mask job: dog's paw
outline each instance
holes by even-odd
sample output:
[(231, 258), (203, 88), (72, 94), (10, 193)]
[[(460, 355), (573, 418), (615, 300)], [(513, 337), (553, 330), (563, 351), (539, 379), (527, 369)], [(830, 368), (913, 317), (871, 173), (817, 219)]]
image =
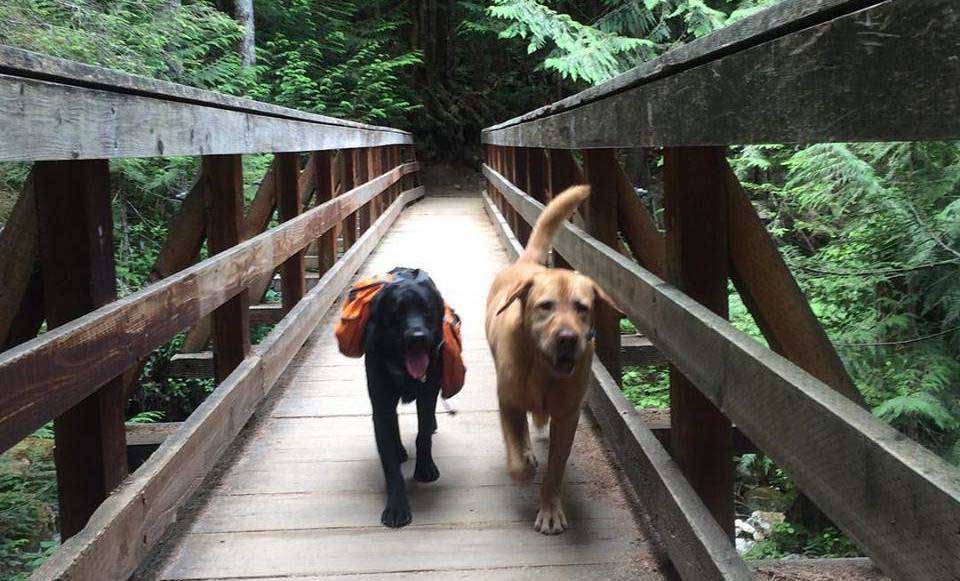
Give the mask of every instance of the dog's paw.
[(394, 507), (388, 504), (382, 513), (381, 518), (382, 525), (392, 528), (400, 528), (406, 526), (412, 522), (412, 515), (409, 506), (406, 505)]
[(398, 443), (400, 463), (404, 463), (410, 458), (404, 446), (400, 443)]
[(536, 518), (534, 525), (535, 530), (547, 535), (553, 535), (562, 533), (568, 527), (568, 523), (562, 507), (559, 501), (555, 501), (547, 506), (541, 506)]
[(437, 480), (440, 475), (439, 471), (435, 463), (431, 460), (424, 462), (418, 460), (413, 477), (416, 480), (420, 482), (432, 482)]
[(535, 454), (528, 450), (521, 457), (519, 462), (508, 465), (508, 471), (513, 480), (521, 482), (525, 482), (531, 480), (535, 474), (538, 464)]

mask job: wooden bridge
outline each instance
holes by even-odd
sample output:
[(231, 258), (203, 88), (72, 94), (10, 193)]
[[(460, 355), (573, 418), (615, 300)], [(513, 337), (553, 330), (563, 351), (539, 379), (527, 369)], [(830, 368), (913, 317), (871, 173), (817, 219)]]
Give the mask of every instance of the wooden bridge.
[[(953, 0), (797, 0), (784, 2), (587, 91), (484, 131), (486, 191), (462, 197), (431, 197), (420, 183), (412, 135), (132, 76), (0, 47), (0, 161), (32, 161), (32, 171), (0, 240), (0, 449), (6, 449), (54, 419), (63, 546), (34, 574), (35, 579), (450, 578), (482, 579), (681, 578), (693, 580), (767, 578), (882, 578), (941, 581), (960, 579), (960, 480), (957, 470), (870, 415), (724, 157), (727, 144), (960, 138), (960, 9)], [(620, 394), (621, 338), (617, 319), (606, 312), (597, 324), (597, 359), (566, 483), (571, 530), (552, 538), (533, 532), (535, 489), (510, 482), (505, 473), (492, 367), (482, 334), (482, 307), (488, 283), (524, 242), (544, 202), (571, 183), (592, 184), (589, 206), (558, 234), (555, 259), (597, 279), (672, 368), (670, 422), (654, 426)], [(358, 272), (378, 272), (398, 264), (425, 267), (464, 318), (468, 385), (453, 402), (459, 414), (442, 415), (434, 449), (442, 477), (436, 484), (410, 485), (414, 523), (398, 532), (378, 526), (382, 484), (360, 364), (337, 355), (330, 333), (339, 298)], [(838, 562), (744, 564), (732, 545), (734, 444), (759, 448), (787, 471), (798, 485), (871, 559)], [(117, 299), (108, 159), (200, 155), (201, 172), (176, 217), (146, 289)], [(123, 425), (126, 402), (149, 353), (188, 329), (185, 358), (211, 362), (218, 387), (184, 423), (164, 429), (160, 447), (128, 475), (128, 445), (142, 444), (143, 434)], [(663, 148), (667, 233), (658, 232), (618, 165), (618, 148)], [(726, 321), (727, 281), (733, 281), (773, 350), (738, 332)], [(242, 154), (276, 154), (250, 205), (243, 205)], [(277, 322), (265, 340), (250, 346), (251, 319)], [(258, 305), (278, 269), (282, 306)], [(401, 422), (405, 441), (412, 436), (408, 413)], [(210, 256), (198, 261), (204, 239)]]

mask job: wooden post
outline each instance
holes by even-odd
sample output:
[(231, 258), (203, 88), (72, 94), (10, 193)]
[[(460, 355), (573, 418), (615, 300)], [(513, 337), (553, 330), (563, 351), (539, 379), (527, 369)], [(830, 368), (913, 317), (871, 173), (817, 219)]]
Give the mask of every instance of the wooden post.
[[(243, 201), (242, 160), (240, 155), (215, 155), (202, 157), (202, 170), (204, 189), (204, 201), (207, 212), (208, 251), (211, 256), (228, 249), (242, 241), (243, 215)], [(250, 349), (249, 311), (248, 291), (245, 289), (212, 312), (212, 332), (215, 370), (217, 383), (223, 381), (246, 357)]]
[[(372, 180), (382, 174), (385, 166), (384, 161), (384, 157), (389, 155), (389, 147), (382, 146), (369, 149), (366, 161), (368, 169), (368, 180)], [(377, 218), (382, 212), (381, 205), (387, 200), (392, 188), (388, 188), (379, 195), (373, 198), (369, 203), (371, 210), (371, 223), (375, 222)]]
[[(41, 264), (43, 281), (46, 318), (49, 329), (60, 326), (116, 299), (116, 280), (111, 202), (109, 188), (109, 165), (107, 160), (40, 162), (35, 165), (34, 183), (37, 202)], [(124, 420), (125, 398), (122, 379), (118, 376), (55, 420), (55, 460), (57, 470), (61, 536), (64, 540), (81, 530), (92, 513), (127, 474)]]
[[(344, 194), (355, 187), (354, 166), (355, 150), (341, 150), (342, 166), (342, 180), (343, 186), (342, 191)], [(353, 212), (344, 219), (343, 224), (343, 251), (345, 252), (357, 241), (357, 212)]]
[[(727, 197), (724, 149), (719, 147), (686, 147), (664, 149), (664, 171), (666, 234), (666, 255), (668, 280), (691, 297), (721, 316), (728, 317), (728, 294)], [(697, 388), (676, 369), (671, 368), (671, 451), (687, 479), (701, 497), (724, 531), (732, 538), (734, 530), (732, 439), (731, 423)]]
[(33, 172), (31, 172), (4, 227), (0, 231), (0, 352), (35, 337), (44, 320), (42, 275), (39, 270), (37, 208), (34, 186)]
[[(316, 192), (316, 205), (320, 205), (334, 198), (335, 189), (334, 156), (332, 151), (317, 151), (314, 155), (311, 171), (315, 172)], [(336, 262), (336, 234), (334, 229), (329, 229), (319, 237), (317, 244), (318, 264), (318, 271), (321, 276)]]
[[(548, 180), (550, 184), (550, 197), (552, 198), (567, 188), (585, 182), (571, 152), (567, 150), (551, 149), (549, 153), (550, 176)], [(553, 252), (553, 266), (563, 268), (571, 268), (570, 264), (558, 253)]]
[[(369, 148), (358, 148), (353, 150), (354, 156), (353, 166), (354, 178), (353, 188), (367, 182), (369, 178), (368, 171), (368, 164)], [(371, 221), (370, 213), (371, 211), (371, 203), (367, 202), (357, 211), (358, 219), (358, 237), (362, 235), (369, 228)]]
[(529, 195), (542, 203), (546, 203), (548, 199), (546, 192), (546, 177), (545, 172), (546, 161), (545, 150), (537, 148), (526, 148), (527, 160), (526, 164), (527, 168), (527, 185), (526, 189)]
[(842, 361), (779, 252), (775, 242), (763, 224), (733, 171), (727, 165), (726, 176), (729, 197), (728, 206), (729, 219), (728, 230), (731, 277), (743, 301), (754, 318), (771, 348), (859, 405), (865, 406), (864, 399), (846, 370)]
[[(609, 164), (616, 163), (615, 157), (609, 151), (590, 149), (583, 152), (587, 180), (591, 187), (591, 194), (587, 204), (587, 230), (600, 241), (614, 249), (618, 249), (617, 220), (617, 194), (614, 168)], [(618, 313), (607, 305), (599, 302), (595, 312), (596, 352), (601, 361), (619, 385), (622, 381), (622, 374), (620, 360), (620, 318)]]
[[(298, 185), (299, 171), (299, 155), (295, 153), (277, 153), (276, 158), (276, 190), (279, 208), (280, 220), (287, 221), (294, 218), (303, 212), (303, 204)], [(298, 303), (305, 293), (305, 251), (301, 250), (285, 261), (281, 266), (281, 283), (283, 312), (287, 313)]]
[[(512, 176), (512, 180), (515, 185), (522, 190), (527, 191), (528, 183), (527, 160), (527, 148), (515, 147), (512, 150), (513, 155)], [(522, 218), (519, 212), (514, 212), (515, 226), (515, 231), (518, 239), (524, 247), (527, 243), (533, 227)]]

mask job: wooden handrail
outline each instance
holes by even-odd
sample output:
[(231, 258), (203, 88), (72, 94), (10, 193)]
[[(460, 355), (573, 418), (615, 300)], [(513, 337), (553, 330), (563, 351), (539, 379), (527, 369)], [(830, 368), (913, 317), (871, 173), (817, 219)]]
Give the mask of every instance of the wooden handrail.
[[(771, 351), (694, 300), (572, 224), (565, 224), (556, 236), (555, 247), (574, 267), (595, 279), (612, 297), (642, 332), (712, 402), (758, 446), (788, 472), (801, 489), (894, 578), (945, 580), (956, 578), (960, 565), (960, 479), (956, 469), (917, 443), (905, 437), (788, 360)], [(506, 201), (527, 223), (533, 223), (544, 207), (485, 164), (483, 174)]]
[(71, 407), (123, 372), (184, 328), (195, 323), (250, 285), (260, 275), (273, 269), (406, 175), (419, 170), (419, 163), (404, 164), (275, 228), (213, 256), (191, 267), (0, 354), (0, 450), (5, 450), (33, 431)]
[(0, 161), (26, 161), (108, 159), (138, 157), (316, 151), (349, 148), (412, 144), (412, 135), (406, 131), (351, 122), (137, 76), (45, 56), (0, 45)]
[(954, 58), (960, 45), (953, 0), (795, 0), (787, 1), (641, 66), (605, 84), (533, 112), (483, 130), (482, 142), (505, 146), (581, 149), (587, 148), (849, 141), (882, 141), (950, 139), (960, 136), (960, 73)]

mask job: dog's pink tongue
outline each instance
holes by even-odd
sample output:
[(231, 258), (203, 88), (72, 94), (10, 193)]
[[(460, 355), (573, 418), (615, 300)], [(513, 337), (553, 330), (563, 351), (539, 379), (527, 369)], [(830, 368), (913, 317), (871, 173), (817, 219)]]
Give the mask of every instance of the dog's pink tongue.
[(429, 362), (429, 355), (426, 348), (417, 346), (408, 350), (405, 355), (405, 365), (407, 373), (414, 379), (421, 380), (425, 377)]

